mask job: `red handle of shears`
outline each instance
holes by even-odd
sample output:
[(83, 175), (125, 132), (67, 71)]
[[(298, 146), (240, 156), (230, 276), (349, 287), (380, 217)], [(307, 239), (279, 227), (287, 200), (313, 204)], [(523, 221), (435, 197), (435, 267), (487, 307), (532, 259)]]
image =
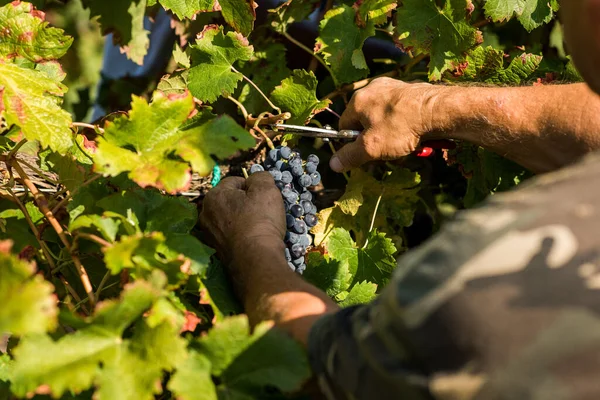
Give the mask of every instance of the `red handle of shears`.
[(425, 143), (426, 145), (417, 150), (414, 154), (418, 157), (423, 157), (423, 158), (432, 156), (435, 153), (435, 149), (453, 149), (457, 146), (453, 141), (445, 140), (439, 140), (435, 141), (429, 141)]

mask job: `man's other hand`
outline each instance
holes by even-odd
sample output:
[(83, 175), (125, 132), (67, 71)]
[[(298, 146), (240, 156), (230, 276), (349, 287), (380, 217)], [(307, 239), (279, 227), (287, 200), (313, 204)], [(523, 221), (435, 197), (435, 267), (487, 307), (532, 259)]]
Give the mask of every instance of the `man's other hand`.
[(356, 141), (345, 146), (330, 160), (330, 167), (337, 172), (346, 171), (373, 160), (388, 160), (397, 159), (412, 153), (419, 145), (422, 136), (432, 129), (433, 110), (436, 100), (436, 95), (440, 88), (426, 83), (406, 83), (399, 80), (388, 78), (379, 78), (374, 80), (367, 86), (354, 94), (346, 110), (342, 116), (339, 125), (340, 129), (364, 130)]
[(246, 251), (249, 245), (258, 241), (264, 244), (271, 242), (278, 244), (282, 243), (286, 230), (284, 206), (280, 193), (272, 177), (268, 172), (254, 173), (247, 179), (239, 177), (230, 177), (225, 179), (207, 194), (203, 203), (203, 209), (200, 216), (200, 224), (209, 236), (223, 260), (229, 261), (236, 251)]

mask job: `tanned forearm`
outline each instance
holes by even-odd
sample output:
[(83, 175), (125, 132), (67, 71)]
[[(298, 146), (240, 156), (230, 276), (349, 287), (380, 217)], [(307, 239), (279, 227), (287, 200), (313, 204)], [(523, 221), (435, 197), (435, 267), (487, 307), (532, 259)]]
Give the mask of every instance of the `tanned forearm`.
[(424, 136), (425, 140), (429, 139), (448, 138), (465, 140), (493, 151), (508, 158), (537, 173), (551, 171), (575, 161), (585, 154), (600, 148), (600, 98), (584, 84), (572, 84), (570, 85), (552, 85), (528, 87), (496, 88), (468, 87), (461, 88), (449, 87), (441, 89), (438, 95), (432, 97), (430, 106), (432, 126), (430, 133)]
[(252, 325), (268, 320), (273, 320), (277, 326), (287, 332), (298, 341), (306, 345), (309, 333), (314, 323), (324, 314), (336, 312), (339, 308), (326, 294), (306, 282), (290, 269), (284, 257), (284, 242), (244, 245), (234, 252), (230, 267), (232, 282), (235, 290), (243, 304)]

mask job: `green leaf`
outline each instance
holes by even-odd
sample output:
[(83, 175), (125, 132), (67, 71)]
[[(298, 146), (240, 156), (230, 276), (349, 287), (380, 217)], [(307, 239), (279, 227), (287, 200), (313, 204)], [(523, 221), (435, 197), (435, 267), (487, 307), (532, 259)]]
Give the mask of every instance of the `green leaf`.
[(192, 67), (189, 71), (188, 82), (188, 87), (194, 96), (203, 101), (214, 102), (219, 96), (228, 96), (234, 92), (239, 82), (243, 77), (241, 73), (233, 71), (233, 65), (238, 61), (249, 61), (254, 49), (243, 36), (234, 32), (228, 32), (224, 34), (222, 26), (208, 25), (198, 36), (195, 44), (190, 47), (190, 52)]
[(255, 9), (256, 5), (253, 0), (217, 0), (221, 8), (221, 13), (225, 21), (238, 32), (245, 36), (249, 36), (254, 27), (254, 21), (256, 17)]
[(271, 94), (272, 101), (284, 111), (292, 113), (292, 118), (287, 121), (290, 123), (304, 125), (308, 123), (313, 116), (327, 107), (332, 102), (328, 100), (319, 101), (316, 95), (316, 90), (318, 82), (312, 71), (298, 70), (294, 70), (292, 76), (283, 80), (280, 86), (277, 86)]
[[(32, 232), (23, 212), (12, 202), (5, 199), (0, 199), (0, 231), (0, 240), (10, 239), (13, 243), (13, 248), (16, 253), (20, 252), (27, 246), (31, 246), (35, 248), (39, 248), (39, 243)], [(38, 225), (43, 218), (43, 216), (33, 202), (27, 202), (25, 206), (34, 224)]]
[(34, 9), (32, 3), (20, 2), (13, 2), (0, 8), (0, 43), (0, 58), (8, 58), (23, 57), (35, 63), (50, 60), (54, 60), (63, 57), (73, 42), (73, 38), (65, 35), (62, 29), (49, 27), (45, 19), (44, 13)]
[(214, 318), (213, 323), (217, 323), (223, 321), (225, 317), (242, 313), (243, 309), (236, 297), (231, 286), (229, 279), (223, 266), (217, 260), (213, 260), (209, 265), (206, 276), (201, 278), (199, 291), (200, 297), (200, 303), (210, 305), (214, 313)]
[(91, 16), (98, 16), (104, 34), (113, 33), (113, 41), (121, 46), (129, 58), (137, 64), (142, 65), (149, 46), (149, 31), (144, 29), (144, 19), (146, 7), (146, 0), (84, 0), (83, 3), (91, 12)]
[(187, 92), (187, 82), (189, 74), (189, 70), (185, 69), (187, 70), (177, 71), (170, 75), (165, 76), (159, 81), (158, 85), (157, 90), (163, 92), (166, 96), (177, 95), (181, 95)]
[[(41, 335), (24, 337), (14, 351), (15, 359), (11, 390), (18, 396), (25, 396), (43, 385), (55, 397), (59, 397), (68, 390), (77, 393), (97, 383), (100, 387), (96, 395), (99, 400), (117, 399), (154, 399), (153, 395), (159, 391), (163, 371), (169, 371), (185, 358), (185, 341), (178, 336), (178, 328), (165, 322), (151, 329), (140, 317), (160, 298), (160, 291), (145, 281), (137, 281), (125, 290), (120, 301), (105, 301), (98, 309), (95, 316), (87, 321), (88, 326), (54, 341), (49, 336)], [(133, 334), (126, 334), (126, 329), (133, 325)], [(40, 349), (44, 350), (45, 357), (40, 357)]]
[[(128, 176), (142, 187), (153, 186), (171, 193), (186, 190), (191, 182), (191, 170), (205, 176), (211, 172), (215, 162), (212, 157), (223, 158), (230, 156), (240, 149), (246, 149), (253, 146), (255, 142), (251, 135), (226, 115), (212, 119), (209, 113), (199, 116), (196, 123), (186, 120), (195, 107), (191, 95), (165, 97), (161, 92), (156, 92), (153, 102), (149, 104), (142, 98), (134, 97), (131, 110), (128, 116), (121, 116), (106, 125), (104, 135), (98, 138), (98, 149), (94, 156), (96, 171), (105, 175), (116, 176), (124, 172), (129, 172)], [(186, 126), (181, 125), (187, 121)]]
[(438, 7), (435, 0), (404, 0), (396, 12), (396, 29), (399, 43), (405, 48), (411, 48), (416, 53), (430, 54), (429, 78), (436, 81), (441, 79), (443, 73), (464, 60), (467, 51), (483, 41), (481, 33), (475, 28), (470, 25), (467, 19), (469, 0), (445, 0), (443, 8)]
[(559, 9), (558, 0), (487, 0), (484, 7), (486, 16), (496, 22), (502, 22), (507, 21), (516, 16), (523, 26), (530, 32), (534, 29), (539, 27), (544, 24), (549, 23), (554, 17), (555, 12)]
[(316, 41), (315, 51), (323, 55), (325, 61), (330, 65), (338, 84), (356, 81), (365, 77), (370, 72), (362, 49), (364, 43), (367, 38), (375, 35), (375, 25), (371, 22), (367, 23), (364, 29), (355, 24), (356, 12), (351, 6), (342, 5), (328, 11), (321, 22), (319, 36)]
[(170, 10), (177, 15), (178, 18), (182, 20), (186, 18), (191, 19), (196, 13), (201, 12), (212, 11), (214, 7), (215, 0), (160, 0), (161, 5), (167, 10)]
[(508, 66), (505, 66), (505, 61), (504, 52), (488, 46), (489, 47), (478, 47), (469, 53), (467, 57), (467, 67), (454, 72), (456, 79), (463, 81), (473, 81), (473, 80), (496, 84), (505, 84), (518, 85), (531, 78), (533, 74), (537, 71), (543, 58), (542, 56), (532, 54), (524, 53), (512, 59)]
[(212, 366), (211, 371), (213, 376), (219, 377), (220, 383), (217, 388), (220, 394), (219, 398), (231, 398), (228, 396), (241, 396), (261, 393), (265, 386), (274, 387), (284, 392), (290, 392), (300, 389), (302, 385), (310, 376), (310, 371), (305, 351), (299, 344), (283, 332), (273, 328), (273, 324), (269, 321), (257, 325), (251, 334), (247, 316), (242, 315), (229, 318), (214, 326), (207, 335), (199, 339), (197, 343), (200, 353), (207, 357)]
[(44, 280), (43, 276), (35, 274), (35, 265), (19, 260), (9, 253), (12, 242), (3, 240), (0, 244), (0, 305), (0, 332), (21, 335), (36, 333), (42, 333), (54, 329), (57, 323), (57, 312), (56, 299), (53, 295), (53, 286)]
[(7, 123), (18, 125), (27, 140), (38, 140), (43, 148), (49, 147), (54, 151), (63, 154), (72, 146), (70, 125), (71, 117), (69, 113), (61, 109), (62, 97), (67, 90), (65, 86), (51, 78), (43, 72), (20, 67), (10, 63), (5, 63), (0, 60), (0, 117), (4, 117)]
[(343, 301), (338, 304), (342, 307), (348, 307), (356, 305), (365, 304), (369, 303), (375, 299), (377, 290), (377, 285), (369, 282), (364, 281), (355, 285), (354, 285), (352, 289), (348, 294)]
[(91, 174), (91, 167), (93, 163), (92, 158), (92, 154), (84, 147), (87, 140), (83, 135), (78, 135), (75, 139), (77, 143), (73, 145), (64, 155), (47, 150), (39, 153), (40, 163), (43, 170), (51, 171), (57, 174), (61, 183), (71, 192), (77, 190)]
[(397, 250), (390, 239), (386, 238), (384, 233), (378, 233), (376, 230), (368, 234), (368, 242), (365, 248), (358, 248), (352, 239), (349, 232), (342, 228), (336, 228), (331, 232), (326, 246), (327, 252), (326, 259), (339, 261), (348, 263), (349, 271), (353, 278), (350, 287), (364, 281), (371, 282), (383, 286), (386, 284), (396, 266), (395, 254)]
[(191, 351), (188, 358), (176, 367), (176, 371), (168, 383), (168, 389), (175, 394), (176, 398), (182, 400), (218, 400), (215, 386), (210, 373), (211, 369), (211, 363), (206, 357), (194, 351)]
[(308, 254), (307, 259), (307, 267), (303, 275), (303, 278), (325, 292), (330, 297), (334, 298), (339, 294), (343, 292), (349, 288), (352, 281), (348, 260), (339, 260), (326, 257), (315, 251)]
[(377, 26), (386, 23), (391, 15), (391, 13), (397, 6), (397, 0), (359, 0), (352, 6), (357, 12), (356, 19), (359, 26), (364, 28), (369, 24), (373, 24)]
[(282, 33), (286, 32), (289, 26), (293, 23), (305, 21), (316, 8), (319, 4), (319, 0), (287, 0), (274, 9), (270, 10), (271, 16), (271, 25), (277, 32)]

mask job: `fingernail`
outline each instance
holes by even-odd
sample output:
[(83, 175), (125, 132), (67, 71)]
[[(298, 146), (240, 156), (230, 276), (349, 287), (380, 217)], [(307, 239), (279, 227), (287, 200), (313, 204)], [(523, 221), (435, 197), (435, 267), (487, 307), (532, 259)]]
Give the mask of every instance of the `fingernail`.
[(330, 160), (330, 168), (336, 172), (342, 172), (343, 170), (343, 166), (341, 162), (337, 156), (333, 156)]

